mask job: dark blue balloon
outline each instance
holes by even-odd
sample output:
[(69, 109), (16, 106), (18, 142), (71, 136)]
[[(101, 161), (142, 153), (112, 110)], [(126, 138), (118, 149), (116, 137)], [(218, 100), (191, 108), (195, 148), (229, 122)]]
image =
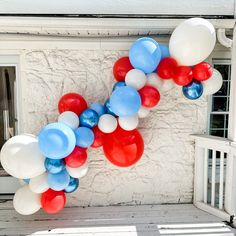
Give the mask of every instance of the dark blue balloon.
[(68, 193), (72, 193), (72, 192), (76, 191), (76, 190), (79, 186), (79, 179), (75, 178), (74, 178), (70, 176), (70, 180), (69, 184), (64, 190), (64, 192)]
[(70, 180), (70, 177), (66, 170), (62, 170), (62, 171), (56, 174), (48, 173), (48, 175), (47, 180), (50, 188), (56, 191), (60, 191), (65, 189), (69, 184)]
[(201, 82), (195, 80), (194, 79), (191, 83), (185, 86), (183, 86), (182, 91), (185, 97), (191, 100), (195, 100), (199, 98), (203, 93), (203, 87)]
[(112, 111), (110, 103), (110, 99), (107, 99), (104, 105), (106, 109), (106, 113), (111, 115), (116, 116), (114, 112)]
[(96, 113), (97, 111), (97, 113), (99, 117), (104, 114), (106, 113), (106, 109), (105, 106), (99, 103), (93, 103), (92, 105), (91, 103), (90, 109), (94, 110)]
[(112, 90), (113, 91), (118, 88), (121, 87), (127, 86), (126, 85), (126, 83), (122, 81), (115, 83)]
[(80, 126), (85, 127), (92, 128), (98, 124), (99, 117), (96, 111), (95, 111), (91, 109), (87, 109), (85, 110), (84, 110), (81, 114), (79, 118), (80, 124)]
[(54, 159), (46, 158), (44, 163), (46, 170), (50, 173), (55, 174), (60, 172), (65, 169), (65, 164), (63, 159)]

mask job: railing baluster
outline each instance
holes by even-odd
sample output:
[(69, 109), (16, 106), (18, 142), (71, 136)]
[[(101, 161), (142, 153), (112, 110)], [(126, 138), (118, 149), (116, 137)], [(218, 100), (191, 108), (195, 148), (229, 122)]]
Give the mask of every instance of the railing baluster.
[(208, 155), (209, 153), (207, 148), (205, 148), (204, 153), (204, 187), (203, 185), (204, 189), (204, 200), (203, 198), (204, 203), (208, 204), (207, 203), (208, 189)]
[(220, 175), (219, 190), (219, 209), (223, 209), (223, 194), (224, 178), (224, 152), (221, 151), (220, 154)]
[(211, 188), (211, 205), (214, 206), (215, 206), (215, 182), (216, 166), (216, 150), (212, 150), (212, 177), (211, 181), (212, 179)]

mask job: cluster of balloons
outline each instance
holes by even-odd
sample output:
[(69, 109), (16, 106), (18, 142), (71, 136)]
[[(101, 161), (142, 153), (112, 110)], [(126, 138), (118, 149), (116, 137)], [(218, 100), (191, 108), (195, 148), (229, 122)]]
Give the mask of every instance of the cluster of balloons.
[(171, 36), (169, 46), (160, 44), (151, 38), (141, 38), (134, 42), (129, 51), (129, 57), (122, 57), (115, 62), (113, 69), (113, 74), (116, 81), (110, 97), (103, 103), (93, 103), (88, 107), (86, 100), (78, 93), (68, 93), (62, 96), (58, 104), (59, 116), (57, 122), (49, 124), (42, 128), (38, 136), (24, 134), (13, 137), (4, 144), (0, 156), (2, 165), (9, 174), (24, 181), (26, 184), (16, 192), (13, 202), (16, 211), (24, 215), (33, 214), (41, 208), (48, 213), (57, 213), (64, 207), (66, 200), (66, 193), (73, 193), (79, 187), (79, 179), (85, 176), (88, 171), (88, 158), (87, 151), (88, 147), (97, 148), (102, 147), (106, 158), (115, 165), (121, 167), (128, 167), (136, 163), (142, 156), (144, 149), (143, 139), (137, 128), (140, 118), (146, 117), (152, 108), (158, 105), (161, 93), (168, 91), (173, 88), (175, 84), (183, 86), (183, 94), (189, 99), (198, 99), (203, 93), (210, 94), (217, 92), (222, 84), (222, 78), (219, 72), (213, 69), (209, 63), (203, 62), (209, 55), (214, 47), (216, 38), (214, 28), (208, 21), (198, 18), (194, 18), (185, 21), (176, 28)]

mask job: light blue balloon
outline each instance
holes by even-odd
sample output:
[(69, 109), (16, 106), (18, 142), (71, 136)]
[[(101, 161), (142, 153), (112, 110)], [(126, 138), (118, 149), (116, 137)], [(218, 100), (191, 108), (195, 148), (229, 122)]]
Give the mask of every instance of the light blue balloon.
[(79, 179), (71, 177), (70, 176), (70, 181), (68, 186), (64, 189), (64, 192), (68, 193), (72, 193), (72, 192), (76, 191), (76, 190), (79, 186)]
[(56, 174), (48, 173), (48, 175), (47, 180), (50, 188), (56, 191), (60, 191), (65, 189), (69, 184), (70, 180), (70, 177), (67, 171), (65, 170), (62, 171)]
[(120, 82), (115, 83), (112, 90), (113, 91), (118, 88), (121, 87), (127, 86), (126, 85), (126, 83), (122, 81), (118, 81)]
[(39, 147), (43, 155), (49, 158), (54, 159), (61, 159), (65, 157), (71, 153), (74, 150), (76, 141), (75, 135), (72, 129), (68, 126), (62, 123), (51, 123), (44, 127), (40, 132), (38, 137), (39, 143)]
[(202, 83), (196, 80), (193, 80), (191, 83), (185, 86), (183, 86), (182, 91), (185, 97), (191, 100), (195, 100), (199, 98), (200, 98), (203, 93), (203, 87)]
[(23, 179), (23, 181), (27, 184), (29, 184), (30, 180), (31, 179)]
[(90, 108), (96, 112), (98, 112), (96, 113), (100, 116), (99, 117), (104, 114), (105, 114), (106, 111), (105, 106), (99, 103), (94, 103), (92, 104), (91, 104)]
[(94, 134), (91, 129), (90, 129), (86, 127), (79, 127), (79, 128), (75, 130), (76, 141), (76, 145), (80, 147), (85, 148), (90, 147), (94, 140)]
[(65, 164), (63, 159), (54, 159), (46, 158), (44, 164), (47, 171), (53, 174), (59, 173), (60, 172), (65, 169)]
[(110, 103), (110, 99), (107, 99), (104, 105), (106, 110), (105, 113), (108, 114), (115, 116), (117, 115), (112, 111)]
[(161, 50), (159, 44), (154, 40), (151, 38), (146, 37), (138, 39), (134, 42), (130, 49), (129, 54), (129, 58), (131, 63), (134, 68), (142, 70), (145, 73), (152, 73), (157, 67), (161, 59)]
[(92, 109), (87, 109), (85, 110), (81, 113), (79, 117), (80, 125), (80, 126), (85, 127), (92, 128), (97, 125), (99, 120), (99, 116), (98, 116), (97, 112)]
[(170, 54), (168, 45), (164, 44), (159, 44), (161, 51), (161, 59), (163, 59), (171, 56), (170, 55)]
[(141, 106), (141, 99), (139, 93), (133, 88), (129, 86), (124, 86), (126, 87), (121, 87), (116, 89), (112, 94), (110, 98), (110, 103), (112, 111), (118, 116), (125, 117), (132, 116), (136, 114), (140, 108)]

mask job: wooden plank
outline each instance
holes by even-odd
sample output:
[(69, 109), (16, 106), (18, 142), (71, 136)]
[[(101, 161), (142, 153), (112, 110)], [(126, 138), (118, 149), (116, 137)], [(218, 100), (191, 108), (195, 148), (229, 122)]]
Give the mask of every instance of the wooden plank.
[(20, 2), (17, 0), (1, 0), (0, 5), (0, 13), (3, 14), (89, 14), (96, 15), (100, 14), (105, 15), (138, 15), (136, 14), (145, 15), (221, 15), (234, 16), (234, 0), (190, 0), (174, 0), (176, 1), (168, 0), (145, 0), (147, 1), (139, 0), (128, 0), (118, 1), (108, 0), (104, 1), (94, 0), (87, 1), (81, 0), (41, 0), (21, 0)]
[[(187, 233), (191, 231), (194, 233), (199, 229), (202, 233), (206, 232), (210, 233), (210, 231), (219, 233), (223, 232), (227, 233), (231, 232), (227, 226), (218, 218), (198, 209), (190, 204), (164, 205), (125, 206), (97, 207), (79, 208), (66, 208), (57, 215), (48, 215), (41, 211), (31, 216), (22, 216), (18, 214), (12, 209), (3, 209), (0, 203), (0, 235), (56, 235), (60, 234), (67, 235), (91, 235), (95, 236), (120, 235), (124, 236), (129, 235), (166, 235), (175, 235), (175, 231)], [(170, 229), (172, 231), (165, 231)]]

